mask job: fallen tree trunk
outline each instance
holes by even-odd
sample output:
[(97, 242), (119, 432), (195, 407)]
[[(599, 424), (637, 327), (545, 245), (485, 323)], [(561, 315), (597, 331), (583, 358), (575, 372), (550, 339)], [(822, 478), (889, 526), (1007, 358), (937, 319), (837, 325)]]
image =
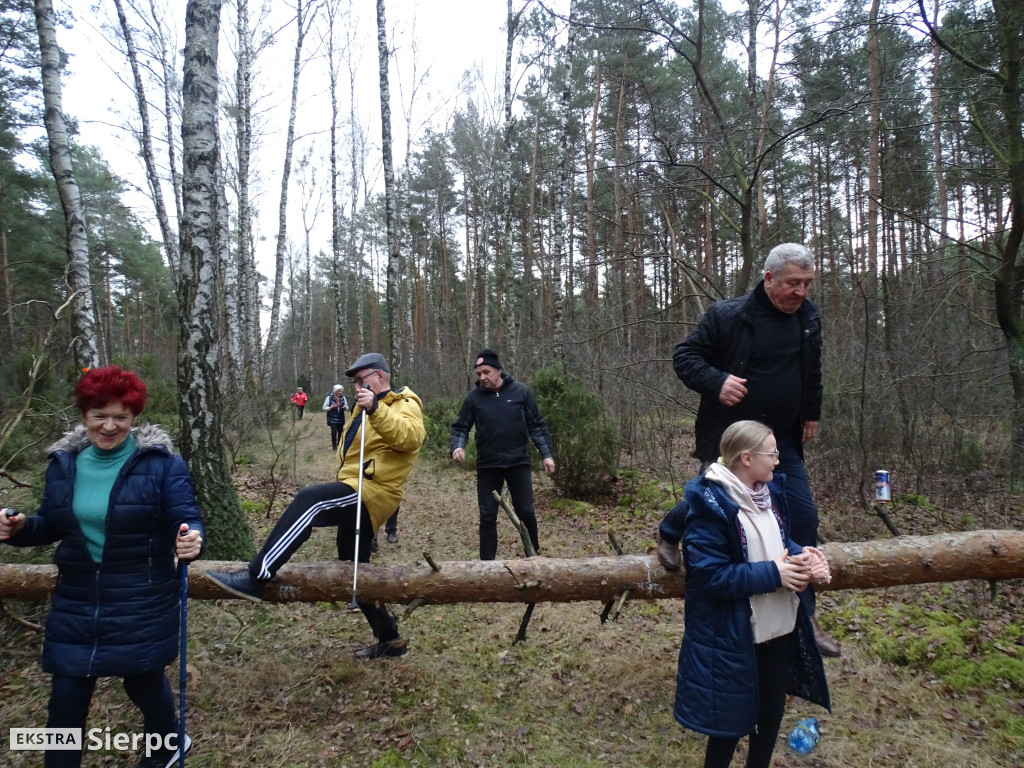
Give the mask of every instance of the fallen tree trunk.
[[(631, 599), (659, 599), (681, 597), (685, 585), (682, 572), (667, 572), (654, 556), (628, 555), (578, 559), (533, 557), (504, 561), (457, 561), (384, 565), (360, 564), (358, 590), (359, 598), (398, 604), (445, 604), (475, 602), (506, 602), (517, 603), (594, 601), (607, 602), (629, 589)], [(986, 530), (849, 543), (831, 543), (820, 547), (830, 563), (832, 581), (818, 590), (856, 589), (972, 579), (999, 580), (1024, 577), (1024, 530)], [(287, 565), (267, 588), (267, 602), (348, 602), (351, 596), (352, 563), (321, 562)], [(27, 600), (45, 599), (57, 579), (54, 565), (0, 565), (0, 597)], [(198, 561), (189, 567), (189, 595), (194, 599), (231, 599), (203, 574), (208, 570), (237, 570), (245, 566), (238, 562)]]

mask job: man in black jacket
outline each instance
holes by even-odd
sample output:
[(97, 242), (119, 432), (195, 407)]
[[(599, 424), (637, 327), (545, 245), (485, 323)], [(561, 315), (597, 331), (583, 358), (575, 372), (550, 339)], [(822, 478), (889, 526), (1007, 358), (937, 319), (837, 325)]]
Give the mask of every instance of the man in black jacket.
[[(686, 386), (702, 395), (695, 424), (696, 454), (704, 467), (717, 459), (719, 442), (726, 427), (740, 420), (751, 419), (765, 423), (774, 431), (779, 451), (777, 472), (786, 475), (786, 493), (791, 511), (792, 539), (803, 546), (816, 546), (819, 519), (804, 464), (804, 444), (815, 437), (821, 413), (822, 397), (821, 370), (822, 331), (820, 311), (807, 297), (814, 275), (814, 257), (804, 245), (789, 243), (773, 247), (764, 264), (764, 278), (749, 295), (713, 303), (686, 340), (676, 346), (673, 357), (674, 369)], [(800, 595), (812, 620), (820, 652), (826, 656), (840, 656), (840, 647), (814, 620), (814, 594), (810, 588)], [(670, 520), (662, 525), (659, 558), (678, 564), (678, 543)]]
[(450, 448), (452, 458), (459, 463), (463, 463), (470, 430), (476, 424), (475, 440), (477, 451), (477, 486), (480, 517), (480, 560), (494, 560), (496, 556), (498, 503), (493, 496), (493, 491), (501, 492), (503, 485), (507, 483), (515, 512), (528, 529), (533, 548), (539, 553), (537, 522), (533, 507), (532, 482), (528, 442), (532, 440), (543, 458), (543, 465), (549, 476), (555, 472), (555, 466), (550, 435), (530, 390), (524, 385), (503, 372), (497, 354), (485, 348), (474, 359), (478, 385), (466, 395), (457, 419), (451, 427)]

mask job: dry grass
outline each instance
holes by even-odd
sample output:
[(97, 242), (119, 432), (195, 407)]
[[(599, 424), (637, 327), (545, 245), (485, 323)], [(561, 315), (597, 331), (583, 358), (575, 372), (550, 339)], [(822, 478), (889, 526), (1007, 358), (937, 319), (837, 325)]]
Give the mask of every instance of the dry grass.
[[(676, 655), (682, 628), (682, 601), (628, 603), (616, 623), (601, 626), (597, 604), (538, 604), (524, 645), (511, 645), (524, 609), (518, 605), (476, 604), (422, 608), (400, 621), (412, 651), (402, 659), (356, 662), (351, 652), (372, 641), (362, 616), (327, 605), (255, 606), (237, 601), (190, 603), (189, 730), (196, 742), (189, 766), (215, 768), (254, 765), (383, 768), (390, 766), (520, 766), (562, 768), (700, 765), (704, 739), (679, 727), (672, 717)], [(800, 758), (779, 745), (774, 765), (809, 768), (861, 766), (990, 768), (1021, 765), (1021, 752), (986, 729), (986, 707), (978, 696), (953, 694), (925, 673), (882, 663), (853, 635), (844, 638), (844, 658), (826, 661), (834, 703), (833, 715), (798, 700), (787, 707), (784, 731), (800, 716), (815, 715), (822, 723), (823, 741), (811, 755)], [(404, 562), (428, 552), (437, 560), (473, 559), (478, 549), (473, 473), (421, 460), (411, 480), (401, 515), (399, 545), (381, 543), (380, 562)], [(606, 532), (611, 527), (628, 552), (652, 551), (659, 513), (597, 506), (583, 514), (555, 511), (549, 480), (536, 478), (542, 549), (555, 558), (611, 554)], [(9, 727), (43, 725), (48, 680), (37, 667), (38, 638), (6, 621), (0, 627), (0, 718)], [(137, 714), (115, 681), (105, 681), (98, 690), (89, 726), (132, 732), (138, 728)], [(301, 482), (321, 481), (332, 473), (325, 427), (301, 438), (296, 454)], [(304, 562), (335, 557), (333, 532), (318, 531), (295, 558)], [(823, 623), (856, 598), (854, 592), (823, 596)], [(135, 765), (123, 752), (89, 754), (84, 765)], [(519, 536), (502, 520), (499, 556), (514, 556)], [(36, 765), (36, 754), (3, 752), (0, 765)], [(260, 538), (274, 517), (263, 514), (252, 521)], [(1022, 702), (1011, 699), (1006, 705), (1021, 729)]]

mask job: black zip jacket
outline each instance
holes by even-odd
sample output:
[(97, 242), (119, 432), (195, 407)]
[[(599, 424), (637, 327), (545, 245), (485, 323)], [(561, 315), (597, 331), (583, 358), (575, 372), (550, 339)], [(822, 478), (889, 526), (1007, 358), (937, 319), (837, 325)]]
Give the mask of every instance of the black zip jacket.
[[(753, 315), (757, 301), (756, 292), (764, 293), (763, 280), (752, 292), (744, 296), (717, 302), (711, 305), (687, 339), (676, 346), (673, 355), (674, 370), (687, 387), (701, 395), (695, 426), (696, 448), (694, 455), (702, 461), (714, 461), (717, 457), (722, 433), (734, 420), (731, 408), (721, 403), (718, 398), (721, 388), (729, 374), (744, 378), (754, 339)], [(805, 421), (820, 421), (823, 389), (821, 381), (822, 325), (820, 312), (811, 301), (805, 300), (797, 312), (801, 329), (801, 388), (791, 396), (798, 398), (800, 418), (795, 433), (777, 438), (793, 440), (802, 456), (802, 434)]]
[(477, 384), (466, 396), (457, 419), (451, 426), (449, 454), (467, 445), (471, 427), (476, 426), (475, 437), (477, 452), (477, 468), (503, 468), (530, 464), (528, 440), (532, 440), (543, 458), (553, 458), (551, 437), (533, 396), (527, 386), (502, 373), (502, 386), (495, 392), (486, 391)]

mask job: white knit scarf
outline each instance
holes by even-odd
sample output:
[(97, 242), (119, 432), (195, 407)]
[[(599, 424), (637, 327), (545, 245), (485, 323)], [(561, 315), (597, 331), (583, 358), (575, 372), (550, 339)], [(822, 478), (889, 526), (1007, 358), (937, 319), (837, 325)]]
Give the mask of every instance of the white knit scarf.
[[(771, 506), (770, 491), (765, 483), (758, 483), (755, 489), (750, 489), (730, 470), (722, 464), (716, 463), (707, 468), (706, 477), (722, 487), (726, 493), (740, 508), (738, 517), (745, 534), (747, 562), (775, 561), (785, 550), (779, 525)], [(782, 587), (770, 593), (750, 596), (752, 614), (751, 619), (755, 643), (761, 643), (789, 633), (795, 626), (798, 602), (797, 595)]]

